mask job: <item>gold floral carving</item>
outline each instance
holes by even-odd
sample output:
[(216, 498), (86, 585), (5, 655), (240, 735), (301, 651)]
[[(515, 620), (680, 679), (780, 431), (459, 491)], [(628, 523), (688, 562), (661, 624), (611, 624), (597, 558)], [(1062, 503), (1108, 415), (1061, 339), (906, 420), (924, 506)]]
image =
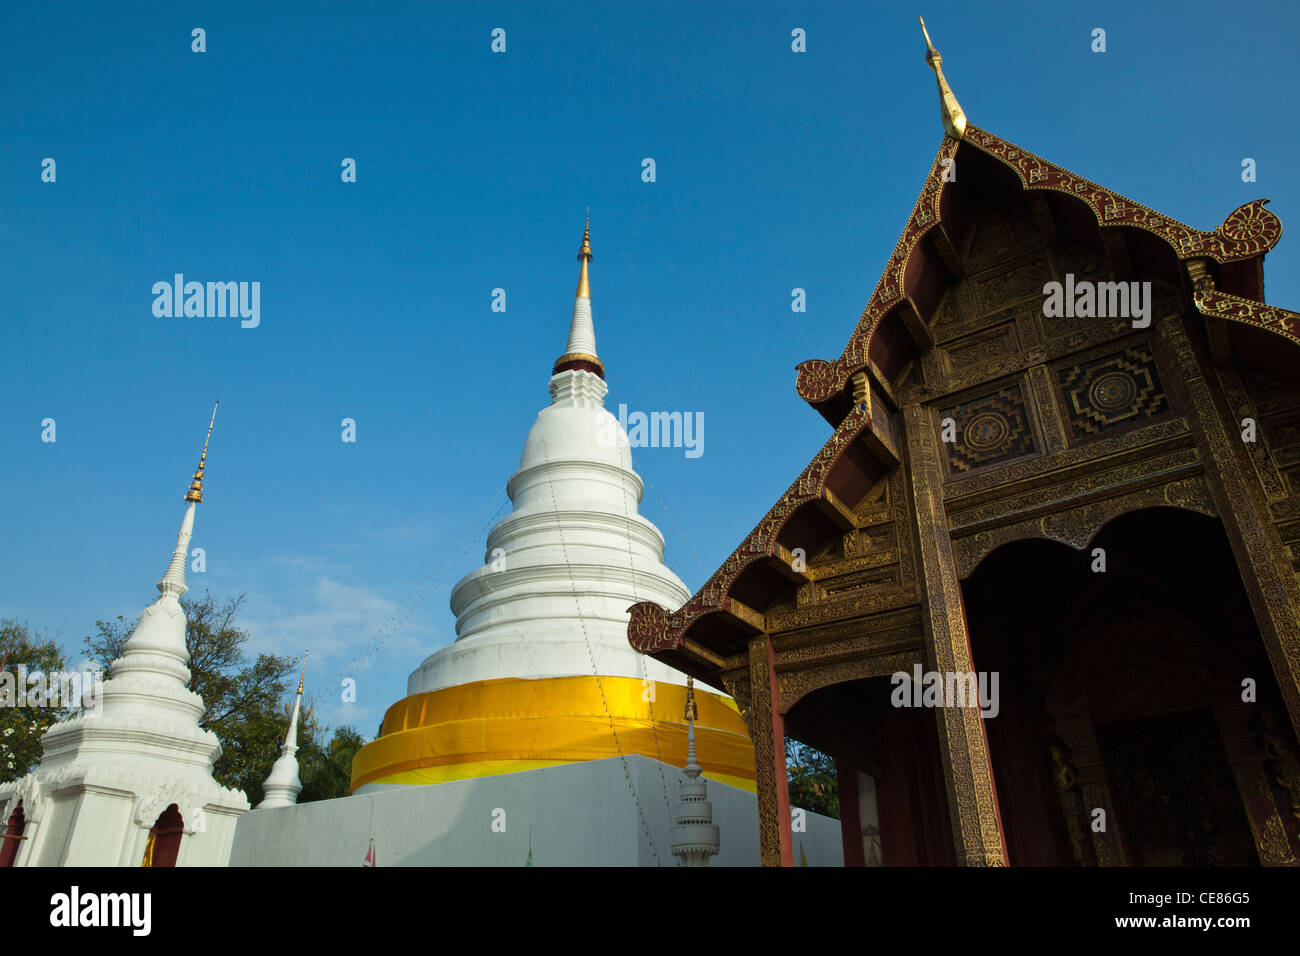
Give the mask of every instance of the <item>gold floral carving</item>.
[(1050, 373), (1044, 364), (1036, 364), (1029, 369), (1028, 376), (1034, 407), (1037, 413), (1041, 432), (1049, 455), (1060, 453), (1066, 449), (1066, 437), (1063, 425), (1063, 415), (1057, 401), (1056, 393), (1052, 385)]
[(783, 863), (782, 852), (783, 828), (789, 829), (788, 807), (782, 808), (778, 790), (785, 791), (785, 779), (777, 780), (776, 765), (778, 761), (777, 740), (779, 715), (772, 700), (769, 655), (769, 636), (760, 633), (751, 639), (749, 647), (749, 682), (750, 688), (749, 725), (755, 756), (761, 865), (780, 867)]
[(651, 654), (676, 647), (679, 642), (669, 638), (667, 631), (667, 612), (660, 606), (651, 602), (641, 602), (629, 608), (630, 618), (628, 629), (629, 642), (635, 650), (643, 654)]
[[(1253, 466), (1269, 501), (1276, 503), (1287, 497), (1287, 490), (1261, 428), (1254, 442), (1249, 444), (1247, 450)], [(1217, 368), (1216, 373), (1233, 415), (1233, 420), (1239, 423), (1247, 417), (1254, 418), (1259, 423), (1264, 416), (1256, 409), (1235, 367)]]
[[(1062, 193), (1082, 200), (1090, 206), (1098, 224), (1104, 227), (1125, 226), (1142, 229), (1163, 240), (1183, 259), (1201, 257), (1224, 263), (1256, 257), (1274, 247), (1282, 236), (1281, 220), (1264, 208), (1268, 200), (1255, 200), (1236, 209), (1212, 232), (1204, 232), (1176, 221), (1130, 199), (1033, 155), (986, 131), (976, 129), (965, 139), (984, 152), (1000, 160), (1015, 172), (1026, 190), (1045, 190)], [(1036, 171), (1031, 183), (1030, 170)]]
[(1065, 510), (1059, 510), (1027, 520), (1015, 521), (992, 529), (954, 538), (953, 544), (958, 572), (961, 578), (967, 578), (984, 558), (998, 547), (1014, 541), (1035, 538), (1052, 540), (1079, 550), (1086, 548), (1103, 526), (1115, 518), (1130, 512), (1152, 507), (1171, 506), (1212, 516), (1217, 514), (1203, 476), (1196, 475), (1176, 481), (1145, 488)]
[(835, 663), (818, 664), (789, 672), (782, 671), (780, 675), (780, 709), (787, 714), (801, 698), (821, 688), (850, 681), (887, 676), (901, 671), (909, 674), (914, 664), (924, 663), (924, 648), (919, 643), (914, 649), (880, 656)]
[(1197, 309), (1205, 316), (1220, 318), (1256, 327), (1283, 337), (1296, 344), (1300, 344), (1300, 313), (1272, 306), (1209, 288), (1195, 291), (1194, 298)]
[(1195, 447), (1166, 447), (1147, 448), (1148, 458), (1135, 453), (1089, 462), (1092, 467), (1081, 467), (1048, 474), (1042, 480), (1010, 482), (995, 492), (948, 500), (949, 521), (955, 537), (1014, 521), (1023, 521), (1149, 487), (1167, 484), (1202, 473), (1202, 466)]
[(781, 646), (777, 656), (778, 664), (782, 669), (812, 662), (825, 662), (853, 657), (874, 655), (924, 642), (919, 605), (914, 603), (904, 609), (864, 616), (842, 616), (827, 624), (790, 631), (776, 632), (781, 637)]
[(945, 499), (951, 502), (960, 499), (974, 498), (982, 493), (1001, 494), (1013, 483), (1034, 481), (1049, 472), (1075, 468), (1106, 468), (1151, 456), (1153, 448), (1163, 445), (1167, 447), (1188, 444), (1189, 430), (1187, 423), (1181, 419), (1171, 419), (1096, 441), (1087, 446), (1070, 448), (1060, 454), (1015, 464), (986, 474), (949, 482), (944, 489)]
[[(908, 405), (903, 410), (907, 452), (907, 469), (911, 486), (923, 599), (922, 604), (929, 662), (939, 672), (956, 673), (973, 671), (961, 591), (951, 549), (941, 495), (942, 480), (934, 433), (927, 410), (918, 405)], [(962, 865), (1003, 866), (1007, 861), (1001, 830), (991, 764), (979, 706), (936, 708), (936, 715), (957, 859)]]

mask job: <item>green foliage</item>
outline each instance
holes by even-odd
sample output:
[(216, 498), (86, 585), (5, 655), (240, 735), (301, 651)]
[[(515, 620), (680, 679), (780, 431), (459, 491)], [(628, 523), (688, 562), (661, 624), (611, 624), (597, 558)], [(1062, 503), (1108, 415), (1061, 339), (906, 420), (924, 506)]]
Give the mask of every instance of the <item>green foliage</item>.
[(825, 754), (795, 740), (786, 739), (786, 761), (791, 805), (837, 819), (841, 816), (836, 768), (834, 759)]
[(356, 730), (348, 725), (336, 729), (326, 748), (313, 747), (299, 751), (300, 779), (304, 786), (298, 802), (306, 802), (347, 796), (349, 792), (352, 761), (355, 754), (364, 744), (364, 740)]
[(28, 674), (67, 670), (65, 660), (56, 642), (45, 634), (33, 635), (28, 626), (13, 620), (2, 620), (0, 624), (0, 659), (4, 660), (3, 671), (11, 675), (13, 696), (0, 706), (0, 783), (20, 779), (38, 764), (42, 753), (40, 739), (51, 725), (72, 715), (74, 711), (67, 707), (16, 706), (18, 669), (22, 665)]

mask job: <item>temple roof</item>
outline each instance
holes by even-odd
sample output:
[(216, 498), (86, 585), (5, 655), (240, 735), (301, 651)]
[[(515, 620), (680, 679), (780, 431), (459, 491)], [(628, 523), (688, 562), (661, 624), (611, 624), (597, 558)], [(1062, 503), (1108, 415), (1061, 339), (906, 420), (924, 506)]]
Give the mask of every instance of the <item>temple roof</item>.
[(743, 652), (748, 636), (764, 629), (765, 610), (789, 599), (810, 573), (796, 571), (790, 546), (854, 527), (849, 505), (901, 462), (893, 415), (898, 387), (912, 384), (918, 356), (933, 345), (932, 321), (946, 290), (965, 275), (959, 251), (975, 221), (992, 203), (1020, 203), (1050, 237), (1086, 249), (1109, 263), (1117, 281), (1149, 280), (1176, 295), (1187, 313), (1200, 312), (1212, 326), (1216, 361), (1242, 361), (1259, 368), (1294, 375), (1300, 353), (1279, 345), (1279, 338), (1300, 347), (1300, 314), (1264, 304), (1263, 257), (1281, 239), (1281, 221), (1258, 199), (1237, 208), (1213, 231), (1198, 230), (1084, 178), (968, 122), (939, 71), (939, 56), (928, 44), (927, 60), (938, 78), (946, 134), (908, 220), (861, 317), (837, 360), (808, 360), (799, 364), (796, 391), (833, 426), (835, 432), (768, 513), (687, 603), (673, 613), (645, 602), (632, 607), (628, 635), (632, 646), (698, 678), (714, 679), (725, 658)]
[[(1226, 317), (1300, 344), (1300, 317), (1275, 309), (1258, 309), (1263, 302), (1262, 256), (1279, 242), (1282, 222), (1265, 207), (1268, 199), (1255, 200), (1236, 209), (1213, 231), (1198, 230), (1093, 182), (968, 122), (961, 140), (945, 136), (909, 218), (880, 279), (839, 359), (812, 359), (799, 364), (796, 392), (835, 426), (848, 406), (847, 383), (856, 372), (869, 370), (879, 377), (890, 377), (902, 364), (897, 341), (901, 331), (906, 346), (928, 347), (929, 321), (948, 283), (964, 274), (957, 253), (979, 200), (993, 192), (1008, 197), (1020, 194), (1040, 221), (1063, 238), (1095, 249), (1110, 260), (1120, 281), (1135, 273), (1176, 286), (1200, 312)], [(1185, 263), (1204, 260), (1211, 287), (1194, 290)]]

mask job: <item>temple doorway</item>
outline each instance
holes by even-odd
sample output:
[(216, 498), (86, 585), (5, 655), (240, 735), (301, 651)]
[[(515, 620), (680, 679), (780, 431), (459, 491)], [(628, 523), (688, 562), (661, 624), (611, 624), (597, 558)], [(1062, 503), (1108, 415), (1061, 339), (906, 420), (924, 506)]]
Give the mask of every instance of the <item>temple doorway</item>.
[(1102, 761), (1110, 774), (1112, 795), (1122, 831), (1126, 837), (1134, 866), (1235, 866), (1258, 865), (1258, 858), (1213, 718), (1209, 710), (1200, 709), (1174, 714), (1112, 722), (1097, 728)]
[[(1256, 831), (1264, 831), (1273, 807), (1248, 806), (1241, 797), (1267, 787), (1268, 766), (1259, 731), (1265, 712), (1281, 708), (1277, 689), (1225, 534), (1216, 518), (1165, 508), (1131, 512), (1108, 523), (1082, 551), (1041, 539), (1014, 542), (991, 553), (962, 584), (974, 667), (1000, 673), (1000, 715), (985, 722), (1009, 860), (1014, 865), (1229, 866), (1259, 864)], [(1243, 700), (1243, 681), (1255, 681), (1256, 701)], [(1295, 752), (1295, 740), (1284, 727), (1285, 746)]]
[(956, 862), (935, 713), (926, 708), (897, 708), (891, 705), (892, 682), (885, 676), (837, 683), (812, 691), (796, 702), (785, 716), (785, 734), (835, 758), (845, 866), (949, 866)]
[(183, 818), (176, 804), (171, 804), (159, 817), (150, 831), (142, 864), (147, 867), (175, 867), (183, 833)]
[(22, 801), (20, 800), (8, 820), (3, 837), (0, 841), (0, 868), (13, 867), (24, 834), (26, 820)]

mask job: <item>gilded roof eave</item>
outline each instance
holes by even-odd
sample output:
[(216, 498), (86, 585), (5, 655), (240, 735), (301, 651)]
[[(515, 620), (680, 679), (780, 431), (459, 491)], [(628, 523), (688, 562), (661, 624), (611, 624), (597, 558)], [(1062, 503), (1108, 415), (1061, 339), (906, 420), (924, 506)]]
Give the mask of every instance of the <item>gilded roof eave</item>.
[(904, 281), (910, 258), (925, 236), (941, 224), (940, 205), (944, 184), (945, 160), (954, 160), (963, 142), (1000, 161), (1016, 174), (1025, 192), (1053, 192), (1071, 196), (1089, 206), (1100, 228), (1124, 227), (1142, 230), (1166, 243), (1179, 260), (1208, 259), (1221, 264), (1256, 258), (1274, 247), (1282, 236), (1281, 220), (1263, 207), (1269, 200), (1255, 200), (1234, 210), (1217, 229), (1205, 233), (1075, 174), (970, 123), (961, 141), (945, 136), (908, 221), (872, 295), (839, 360), (812, 359), (799, 364), (796, 389), (801, 398), (817, 407), (845, 388), (851, 375), (865, 367), (872, 336), (882, 319), (907, 300)]

